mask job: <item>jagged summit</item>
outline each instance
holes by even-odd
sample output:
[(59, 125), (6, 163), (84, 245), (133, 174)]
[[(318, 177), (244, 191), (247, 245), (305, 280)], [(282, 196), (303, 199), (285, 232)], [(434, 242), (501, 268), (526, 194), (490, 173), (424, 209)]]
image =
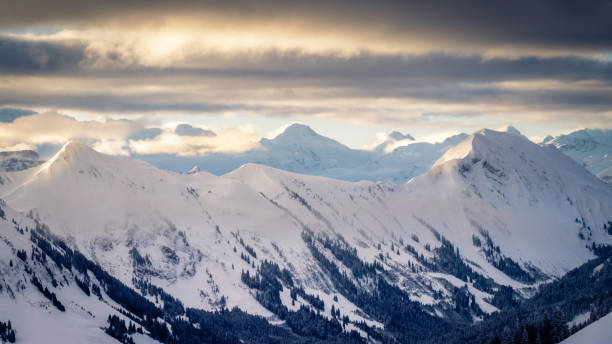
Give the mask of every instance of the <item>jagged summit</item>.
[(287, 127), (280, 135), (300, 135), (304, 136), (311, 135), (318, 135), (313, 129), (308, 126), (304, 124), (298, 123), (294, 123)]
[[(600, 193), (606, 189), (606, 185), (583, 169), (570, 158), (551, 146), (542, 147), (521, 136), (505, 132), (484, 129), (472, 135), (458, 145), (448, 150), (434, 165), (428, 176), (442, 175), (450, 182), (472, 191), (477, 195), (495, 202), (501, 201), (508, 204), (521, 203), (533, 204), (547, 202), (560, 204), (565, 202), (572, 205), (581, 212), (587, 212), (590, 207), (606, 208), (612, 204), (590, 204), (590, 200), (585, 199), (585, 189), (592, 193)], [(610, 201), (609, 195), (605, 195), (606, 202)], [(583, 199), (578, 206), (576, 199)], [(605, 221), (602, 217), (597, 222)]]
[(263, 139), (259, 142), (265, 147), (276, 146), (298, 145), (302, 148), (307, 149), (311, 148), (318, 149), (325, 149), (334, 150), (339, 149), (344, 150), (349, 148), (337, 141), (321, 135), (314, 131), (313, 129), (306, 125), (298, 123), (294, 123), (285, 129), (283, 132), (272, 139)]
[(434, 167), (453, 160), (462, 159), (469, 157), (475, 159), (481, 159), (484, 155), (493, 154), (500, 154), (509, 147), (521, 147), (522, 150), (526, 146), (537, 146), (528, 140), (522, 135), (518, 135), (511, 131), (497, 131), (489, 129), (483, 129), (469, 136), (455, 146), (447, 150), (443, 156), (434, 163)]
[(41, 166), (41, 171), (46, 170), (64, 169), (69, 166), (73, 166), (87, 164), (101, 158), (106, 157), (106, 155), (96, 152), (95, 150), (79, 140), (73, 140), (67, 142), (54, 156)]
[(504, 132), (511, 134), (517, 135), (518, 136), (524, 136), (518, 129), (513, 126), (509, 125), (504, 129)]
[(73, 139), (65, 144), (59, 152), (67, 155), (74, 156), (82, 154), (89, 154), (96, 153), (95, 150), (79, 140)]
[(272, 139), (261, 139), (262, 143), (269, 143), (282, 142), (297, 141), (302, 142), (306, 140), (318, 139), (319, 138), (325, 138), (306, 125), (298, 123), (294, 123), (286, 128), (284, 131)]

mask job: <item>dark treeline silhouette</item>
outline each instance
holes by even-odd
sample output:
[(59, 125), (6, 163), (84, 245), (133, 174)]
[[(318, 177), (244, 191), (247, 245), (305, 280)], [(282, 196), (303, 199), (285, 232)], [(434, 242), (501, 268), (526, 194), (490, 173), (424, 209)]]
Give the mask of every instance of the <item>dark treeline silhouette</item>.
[[(472, 326), (464, 326), (430, 343), (446, 342), (451, 343), (480, 343), (551, 344), (558, 343), (573, 333), (612, 311), (612, 262), (612, 249), (601, 247), (597, 251), (600, 256), (569, 272), (558, 280), (541, 286), (533, 297), (519, 302), (513, 301), (503, 311), (494, 313), (488, 316), (481, 322)], [(573, 319), (578, 315), (586, 313), (590, 315), (586, 321), (572, 328), (567, 328), (567, 322)], [(504, 294), (510, 294), (507, 288)]]
[[(428, 314), (420, 304), (411, 300), (406, 292), (389, 282), (387, 274), (381, 262), (366, 263), (359, 258), (355, 248), (350, 247), (342, 238), (332, 240), (304, 231), (302, 237), (317, 263), (329, 276), (336, 290), (370, 316), (384, 325), (384, 330), (369, 326), (364, 322), (352, 321), (353, 325), (364, 331), (369, 337), (383, 343), (475, 343), (552, 344), (557, 343), (584, 326), (600, 318), (612, 310), (612, 266), (612, 248), (594, 245), (591, 250), (600, 256), (571, 271), (558, 280), (540, 287), (534, 297), (519, 302), (512, 288), (496, 285), (485, 279), (481, 281), (494, 295), (491, 302), (503, 310), (487, 316), (483, 314), (466, 287), (453, 288), (454, 313), (466, 318), (477, 313), (485, 318), (475, 325), (464, 322), (454, 322)], [(143, 277), (131, 280), (137, 291), (127, 286), (76, 250), (71, 249), (61, 240), (50, 233), (46, 227), (38, 225), (29, 233), (34, 246), (31, 263), (24, 250), (16, 253), (26, 266), (25, 272), (31, 275), (31, 283), (62, 312), (66, 308), (52, 291), (28, 268), (29, 264), (44, 264), (53, 284), (57, 286), (50, 263), (73, 272), (75, 282), (86, 295), (102, 299), (108, 297), (122, 308), (117, 310), (131, 320), (129, 324), (116, 316), (110, 316), (105, 332), (123, 342), (130, 343), (135, 329), (163, 343), (312, 343), (316, 342), (359, 343), (365, 340), (355, 331), (347, 332), (349, 317), (332, 304), (331, 315), (324, 316), (325, 304), (318, 296), (308, 294), (294, 282), (290, 272), (269, 261), (261, 261), (253, 274), (247, 270), (242, 273), (242, 281), (253, 290), (258, 301), (285, 322), (286, 326), (271, 326), (265, 318), (248, 314), (237, 308), (229, 310), (223, 306), (215, 312), (183, 307), (181, 302)], [(441, 246), (432, 250), (435, 258), (426, 262), (440, 271), (452, 272), (470, 282), (478, 283), (478, 276), (462, 260), (457, 250), (441, 236)], [(289, 289), (292, 301), (303, 303), (299, 308), (290, 311), (281, 301), (280, 294), (285, 288)], [(577, 316), (590, 311), (587, 322), (568, 329), (566, 323)], [(0, 331), (7, 341), (15, 336), (14, 330), (0, 323)], [(367, 280), (372, 289), (366, 290), (359, 284), (361, 280)], [(341, 271), (336, 261), (347, 267), (351, 275)], [(70, 282), (65, 279), (58, 278), (60, 285)]]
[[(237, 308), (231, 310), (223, 309), (213, 312), (190, 308), (185, 309), (181, 302), (144, 279), (134, 279), (133, 283), (141, 292), (143, 296), (106, 272), (98, 265), (88, 259), (76, 250), (72, 250), (60, 239), (52, 234), (45, 226), (37, 225), (36, 229), (31, 231), (31, 241), (60, 268), (64, 268), (80, 274), (83, 278), (75, 277), (76, 284), (87, 294), (86, 289), (102, 300), (102, 291), (125, 310), (118, 310), (146, 330), (149, 336), (163, 343), (173, 344), (184, 343), (308, 343), (324, 341), (338, 343), (362, 343), (362, 338), (355, 332), (345, 334), (337, 320), (331, 321), (305, 307), (296, 312), (287, 312), (285, 319), (293, 331), (286, 328), (272, 325), (263, 317), (248, 314)], [(125, 343), (131, 343), (130, 326), (126, 326), (124, 321), (116, 316), (111, 316), (108, 321), (109, 325), (104, 331)], [(259, 270), (263, 276), (275, 275), (289, 285), (293, 285), (290, 273), (286, 270), (281, 270), (274, 264), (262, 263)], [(33, 275), (32, 282), (50, 299), (59, 309), (63, 307), (57, 298)], [(158, 306), (147, 299), (143, 295), (152, 295), (164, 306)], [(258, 283), (265, 285), (272, 283), (270, 278), (260, 278)], [(100, 286), (87, 279), (88, 273), (92, 273)]]
[[(262, 261), (253, 277), (249, 271), (243, 271), (241, 275), (242, 282), (251, 288), (256, 290), (256, 298), (260, 303), (286, 322), (293, 332), (299, 335), (329, 341), (349, 343), (358, 343), (363, 341), (356, 332), (344, 333), (342, 324), (335, 317), (330, 320), (318, 313), (324, 309), (324, 303), (319, 297), (308, 294), (301, 288), (295, 287), (289, 271), (285, 269), (281, 270), (277, 264), (269, 261)], [(289, 310), (281, 301), (280, 294), (283, 290), (283, 282), (286, 288), (291, 288), (290, 294), (294, 303), (298, 295), (318, 310), (316, 312), (302, 304), (297, 311)]]
[(6, 342), (11, 343), (15, 343), (16, 341), (16, 333), (12, 326), (10, 319), (7, 323), (1, 322), (0, 323), (0, 342), (4, 343)]
[[(385, 342), (392, 342), (409, 343), (446, 332), (450, 329), (450, 324), (445, 320), (432, 316), (424, 311), (419, 303), (410, 300), (409, 295), (401, 289), (389, 283), (381, 274), (384, 270), (379, 262), (369, 263), (363, 262), (357, 255), (355, 249), (350, 247), (342, 240), (334, 242), (327, 238), (315, 238), (312, 233), (304, 230), (302, 237), (319, 265), (328, 273), (336, 289), (348, 299), (385, 326), (384, 333), (378, 333), (373, 329), (363, 328), (367, 333), (378, 337)], [(361, 278), (368, 278), (374, 281), (375, 289), (369, 292), (359, 288), (345, 272), (341, 272), (336, 264), (328, 259), (317, 246), (327, 249), (353, 273)]]

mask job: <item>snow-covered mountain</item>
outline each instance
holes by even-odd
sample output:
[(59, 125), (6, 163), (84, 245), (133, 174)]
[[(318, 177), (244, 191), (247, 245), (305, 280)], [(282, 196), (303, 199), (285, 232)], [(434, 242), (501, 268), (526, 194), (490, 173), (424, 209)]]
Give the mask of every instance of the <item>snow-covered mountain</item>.
[(0, 171), (10, 172), (24, 170), (33, 167), (37, 166), (43, 163), (36, 152), (31, 150), (25, 150), (23, 151), (10, 151), (0, 152)]
[[(331, 320), (332, 307), (348, 317), (349, 328), (365, 333), (359, 322), (368, 327), (417, 333), (414, 328), (395, 327), (387, 319), (403, 319), (407, 313), (419, 318), (423, 327), (437, 321), (470, 322), (503, 306), (494, 299), (500, 285), (511, 286), (518, 295), (529, 296), (536, 284), (560, 275), (593, 257), (593, 246), (612, 243), (608, 227), (612, 217), (612, 189), (553, 147), (541, 147), (518, 135), (484, 130), (471, 135), (444, 153), (429, 172), (403, 185), (367, 182), (354, 183), (288, 172), (257, 164), (247, 164), (221, 177), (205, 172), (183, 174), (160, 170), (141, 161), (101, 154), (74, 140), (44, 164), (24, 171), (0, 174), (0, 195), (11, 207), (42, 223), (128, 286), (134, 285), (134, 278), (145, 278), (191, 307), (215, 310), (223, 304), (277, 321), (287, 319), (277, 311), (279, 304), (296, 313), (301, 306), (320, 310), (321, 315)], [(260, 297), (262, 291), (247, 276), (263, 276), (265, 261), (272, 262), (292, 278), (277, 276), (284, 286), (273, 299)], [(391, 310), (383, 302), (395, 303), (404, 296), (419, 303), (408, 304), (409, 310)], [(314, 133), (298, 128), (305, 141), (309, 141)], [(320, 164), (329, 164), (329, 159), (319, 159)]]
[(392, 181), (396, 183), (404, 183), (415, 176), (426, 172), (431, 166), (446, 150), (464, 139), (468, 135), (462, 134), (451, 137), (439, 143), (415, 142), (412, 136), (395, 131), (387, 135), (387, 139), (373, 150), (352, 149), (336, 141), (319, 134), (306, 125), (294, 123), (273, 139), (261, 139), (260, 148), (242, 153), (216, 153), (201, 157), (179, 157), (164, 155), (144, 155), (138, 157), (164, 169), (179, 171), (186, 171), (196, 164), (202, 170), (218, 175), (228, 173), (247, 163), (254, 163), (298, 173), (328, 177), (348, 181), (368, 180), (373, 181)]
[(404, 183), (413, 177), (426, 173), (439, 158), (449, 149), (463, 141), (469, 135), (461, 133), (450, 137), (441, 142), (436, 143), (418, 142), (397, 147), (391, 153), (379, 156), (377, 161), (371, 163), (379, 168), (371, 168), (372, 178), (367, 179), (374, 180), (392, 181), (399, 184)]
[(555, 138), (549, 137), (544, 140), (542, 144), (551, 144), (576, 161), (592, 173), (607, 182), (612, 181), (612, 130), (594, 129), (582, 129), (566, 135), (561, 135)]
[[(73, 269), (69, 269), (64, 266), (55, 264), (53, 258), (44, 253), (36, 244), (35, 234), (36, 222), (17, 212), (0, 201), (0, 322), (6, 323), (11, 320), (11, 327), (17, 343), (39, 343), (43, 342), (54, 343), (62, 342), (71, 343), (118, 343), (115, 339), (105, 334), (101, 328), (107, 326), (107, 319), (110, 314), (119, 317), (129, 324), (130, 318), (120, 312), (121, 308), (109, 297), (101, 283), (91, 272), (88, 276)], [(159, 343), (144, 334), (134, 333), (134, 341), (138, 343)], [(74, 281), (87, 281), (89, 295), (85, 294)], [(100, 298), (96, 297), (94, 289), (90, 290), (95, 284), (99, 288)], [(59, 253), (61, 248), (53, 246)], [(37, 288), (36, 283), (42, 287)]]

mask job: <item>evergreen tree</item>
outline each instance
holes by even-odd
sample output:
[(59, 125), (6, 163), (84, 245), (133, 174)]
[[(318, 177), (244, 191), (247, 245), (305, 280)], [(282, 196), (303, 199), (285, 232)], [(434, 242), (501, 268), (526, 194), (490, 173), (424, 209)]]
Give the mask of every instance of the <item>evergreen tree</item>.
[(536, 335), (536, 337), (535, 344), (542, 344), (542, 340), (539, 331)]
[(569, 336), (569, 330), (566, 321), (565, 316), (561, 309), (557, 308), (553, 314), (553, 318), (551, 322), (551, 338), (554, 343), (558, 343), (560, 342)]
[(525, 327), (524, 326), (521, 336), (521, 344), (529, 344), (529, 338), (528, 333)]
[(8, 334), (7, 339), (9, 343), (15, 343), (16, 341), (16, 337), (15, 332), (16, 331), (12, 330), (8, 332)]
[(505, 327), (503, 333), (501, 341), (502, 344), (514, 344), (514, 341), (512, 333), (508, 327)]

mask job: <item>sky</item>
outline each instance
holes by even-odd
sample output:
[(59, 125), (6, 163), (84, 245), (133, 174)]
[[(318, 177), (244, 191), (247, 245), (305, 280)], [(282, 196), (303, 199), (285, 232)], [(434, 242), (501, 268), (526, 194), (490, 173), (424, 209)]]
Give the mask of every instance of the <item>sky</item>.
[(272, 137), (288, 124), (300, 122), (353, 148), (369, 148), (396, 129), (421, 141), (435, 141), (460, 132), (470, 133), (485, 127), (496, 129), (512, 124), (534, 140), (583, 128), (612, 128), (612, 1), (425, 1), (195, 1), (123, 0), (93, 1), (73, 0), (61, 1), (25, 0), (0, 2), (0, 105), (6, 116), (0, 119), (0, 150), (41, 149), (78, 137), (89, 141), (98, 150), (115, 155), (150, 154), (204, 155), (216, 152), (237, 152), (257, 148), (261, 137)]

